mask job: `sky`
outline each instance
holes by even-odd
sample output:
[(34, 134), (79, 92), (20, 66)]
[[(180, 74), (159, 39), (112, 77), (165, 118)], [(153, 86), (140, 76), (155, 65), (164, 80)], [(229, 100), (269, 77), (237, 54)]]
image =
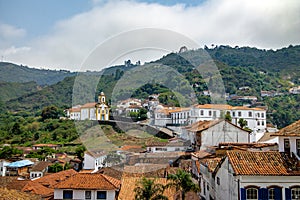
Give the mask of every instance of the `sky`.
[[(78, 71), (82, 69), (82, 65), (96, 49), (105, 48), (102, 44), (106, 43), (106, 56), (119, 59), (112, 60), (109, 64), (121, 64), (125, 59), (130, 59), (134, 62), (138, 60), (145, 62), (157, 59), (169, 52), (178, 51), (180, 47), (175, 45), (157, 48), (153, 46), (152, 50), (146, 51), (153, 39), (149, 33), (150, 28), (170, 31), (184, 36), (197, 43), (198, 47), (217, 45), (248, 46), (266, 49), (277, 49), (291, 45), (300, 45), (300, 1), (296, 0), (192, 0), (159, 0), (42, 0), (0, 0), (0, 51), (1, 61), (11, 62), (37, 68), (56, 69), (64, 69), (72, 71)], [(142, 40), (147, 41), (147, 46), (137, 54), (133, 56), (131, 46), (126, 42), (120, 42), (110, 48), (110, 41), (119, 41), (114, 39), (132, 31), (145, 29), (147, 33), (143, 35), (127, 34), (128, 41), (136, 41), (144, 44)], [(128, 53), (120, 54), (118, 46), (126, 49), (128, 44)], [(169, 36), (163, 35), (160, 39), (163, 44), (163, 39)], [(98, 54), (98, 60), (105, 55)], [(94, 70), (93, 66), (90, 66), (89, 70)]]

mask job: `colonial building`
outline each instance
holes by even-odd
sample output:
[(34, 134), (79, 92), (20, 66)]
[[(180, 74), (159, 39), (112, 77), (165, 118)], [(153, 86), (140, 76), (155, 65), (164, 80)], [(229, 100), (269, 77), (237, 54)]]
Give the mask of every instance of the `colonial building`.
[(101, 92), (98, 97), (98, 103), (95, 105), (96, 109), (96, 120), (109, 120), (109, 108), (106, 103), (106, 98), (104, 93), (102, 92)]
[(239, 127), (223, 119), (224, 120), (201, 121), (199, 121), (185, 128), (187, 132), (184, 137), (190, 140), (194, 146), (196, 150), (203, 150), (209, 147), (213, 146), (217, 146), (221, 143), (227, 142), (236, 143), (248, 143), (250, 140), (250, 132), (242, 129)]
[(120, 188), (120, 181), (112, 177), (107, 176), (102, 174), (98, 174), (78, 173), (63, 181), (54, 186), (54, 199), (89, 199), (93, 200), (100, 199), (113, 200), (117, 199), (117, 195)]
[(279, 150), (280, 152), (284, 152), (290, 155), (295, 156), (296, 156), (299, 161), (300, 159), (300, 120), (299, 120), (295, 122), (277, 132), (271, 135), (274, 136), (278, 136), (279, 140)]
[(104, 161), (107, 155), (103, 152), (95, 152), (85, 151), (84, 155), (83, 168), (83, 169), (88, 170), (92, 170), (96, 171), (101, 168), (104, 167), (106, 167), (106, 163), (105, 165)]
[(106, 97), (104, 93), (102, 92), (101, 92), (98, 97), (98, 101), (97, 103), (93, 102), (91, 103), (87, 103), (83, 105), (78, 105), (66, 110), (66, 114), (69, 119), (78, 120), (109, 120), (109, 108), (107, 104), (106, 103)]

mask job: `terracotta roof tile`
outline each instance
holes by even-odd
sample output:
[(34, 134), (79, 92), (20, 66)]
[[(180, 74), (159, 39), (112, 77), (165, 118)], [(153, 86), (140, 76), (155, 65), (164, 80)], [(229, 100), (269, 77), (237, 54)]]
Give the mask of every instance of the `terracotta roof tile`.
[(193, 156), (201, 159), (207, 157), (214, 155), (204, 150), (199, 150), (201, 151), (193, 152), (192, 155)]
[(32, 180), (35, 182), (37, 182), (43, 185), (44, 186), (51, 188), (54, 188), (54, 184), (55, 185), (60, 182), (68, 178), (77, 173), (75, 170), (71, 169), (67, 170), (44, 176), (38, 179)]
[(280, 131), (271, 135), (274, 136), (287, 136), (292, 137), (290, 136), (295, 136), (299, 137), (300, 135), (300, 120), (297, 121), (279, 130)]
[(30, 171), (42, 171), (46, 168), (52, 163), (44, 161), (39, 161), (41, 162), (38, 162), (35, 164), (34, 165), (31, 169)]
[(239, 151), (227, 151), (227, 155), (230, 162), (234, 170), (237, 175), (245, 175), (268, 176), (280, 176), (293, 175), (294, 173), (289, 172), (287, 168), (287, 161), (283, 155), (279, 152), (259, 152)]
[[(134, 190), (139, 183), (139, 182), (141, 179), (141, 177), (137, 178), (127, 177), (122, 179), (122, 185), (118, 198), (118, 200), (131, 200), (135, 199), (135, 194)], [(175, 190), (173, 189), (166, 189), (163, 195), (167, 196), (169, 200), (174, 200)], [(166, 185), (167, 183), (167, 179), (165, 178), (155, 178), (155, 183), (158, 184)]]
[(104, 175), (112, 177), (116, 179), (121, 180), (123, 174), (123, 170), (122, 168), (112, 167), (106, 167), (104, 168), (103, 168), (97, 171), (96, 173), (104, 174)]
[(0, 199), (7, 200), (16, 200), (14, 199), (20, 200), (18, 199), (27, 200), (37, 200), (41, 199), (41, 197), (36, 195), (30, 194), (29, 194), (15, 190), (11, 190), (6, 188), (0, 188)]
[(54, 195), (54, 189), (50, 188), (48, 188), (39, 183), (31, 181), (29, 181), (22, 189), (21, 191), (24, 192), (28, 192), (33, 194), (40, 195), (43, 197), (49, 197)]
[(116, 190), (121, 187), (120, 186), (120, 181), (114, 178), (101, 174), (90, 174), (78, 173), (63, 181), (54, 186), (56, 187), (54, 188), (63, 189), (81, 189), (108, 190)]
[(209, 121), (199, 121), (192, 124), (190, 126), (186, 127), (186, 129), (192, 132), (199, 132), (207, 129), (219, 123), (224, 120), (211, 120)]
[(95, 108), (96, 104), (97, 103), (93, 102), (91, 103), (87, 103), (80, 107), (83, 108)]
[(207, 167), (210, 172), (214, 172), (219, 163), (220, 163), (221, 159), (222, 158), (216, 157), (215, 158), (211, 158), (205, 159), (200, 160), (200, 163), (205, 166)]

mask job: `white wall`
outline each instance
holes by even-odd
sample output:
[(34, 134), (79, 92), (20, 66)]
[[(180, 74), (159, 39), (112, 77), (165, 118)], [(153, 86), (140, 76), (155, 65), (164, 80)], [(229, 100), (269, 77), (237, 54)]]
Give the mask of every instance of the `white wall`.
[(236, 127), (229, 123), (225, 121), (223, 121), (201, 132), (201, 145), (200, 150), (204, 150), (209, 146), (217, 146), (219, 143), (224, 142), (231, 142), (248, 143), (249, 141), (249, 133), (240, 129), (241, 128)]
[(300, 158), (297, 154), (296, 140), (298, 139), (299, 141), (300, 137), (284, 137), (280, 136), (279, 139), (279, 152), (284, 152), (284, 139), (289, 139), (290, 145), (290, 151), (294, 153), (297, 157), (299, 161), (300, 159)]
[(1, 176), (5, 176), (6, 174), (6, 166), (10, 163), (8, 162), (7, 162), (3, 160), (1, 161), (0, 162), (0, 174)]
[[(85, 191), (87, 190), (73, 190), (73, 199), (85, 199)], [(63, 190), (71, 190), (69, 189), (55, 189), (54, 192), (54, 199), (63, 199)], [(115, 198), (115, 191), (111, 190), (109, 191), (107, 191), (107, 200), (114, 200)], [(91, 191), (91, 198), (92, 200), (96, 200), (97, 198), (97, 190), (89, 190), (87, 191)], [(101, 191), (105, 191), (103, 190), (98, 190)]]

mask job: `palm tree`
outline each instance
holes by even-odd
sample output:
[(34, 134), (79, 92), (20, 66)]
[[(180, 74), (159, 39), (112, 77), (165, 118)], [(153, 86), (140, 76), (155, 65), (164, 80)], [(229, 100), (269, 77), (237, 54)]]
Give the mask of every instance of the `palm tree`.
[(135, 199), (138, 200), (165, 200), (169, 199), (167, 197), (163, 195), (164, 190), (164, 186), (161, 184), (157, 184), (153, 183), (156, 181), (153, 179), (148, 179), (144, 177), (138, 182), (138, 183), (137, 187), (134, 189), (135, 195)]
[(171, 181), (171, 182), (167, 184), (167, 187), (172, 187), (176, 189), (176, 191), (180, 191), (181, 193), (182, 200), (186, 199), (185, 198), (186, 193), (190, 191), (197, 192), (201, 191), (200, 190), (199, 186), (192, 181), (192, 179), (191, 175), (187, 172), (181, 169), (180, 169), (175, 173), (177, 174), (169, 174), (167, 177), (167, 179)]
[(246, 122), (248, 121), (242, 118), (240, 118), (238, 122), (238, 123), (242, 129), (246, 126), (247, 126), (248, 123)]

